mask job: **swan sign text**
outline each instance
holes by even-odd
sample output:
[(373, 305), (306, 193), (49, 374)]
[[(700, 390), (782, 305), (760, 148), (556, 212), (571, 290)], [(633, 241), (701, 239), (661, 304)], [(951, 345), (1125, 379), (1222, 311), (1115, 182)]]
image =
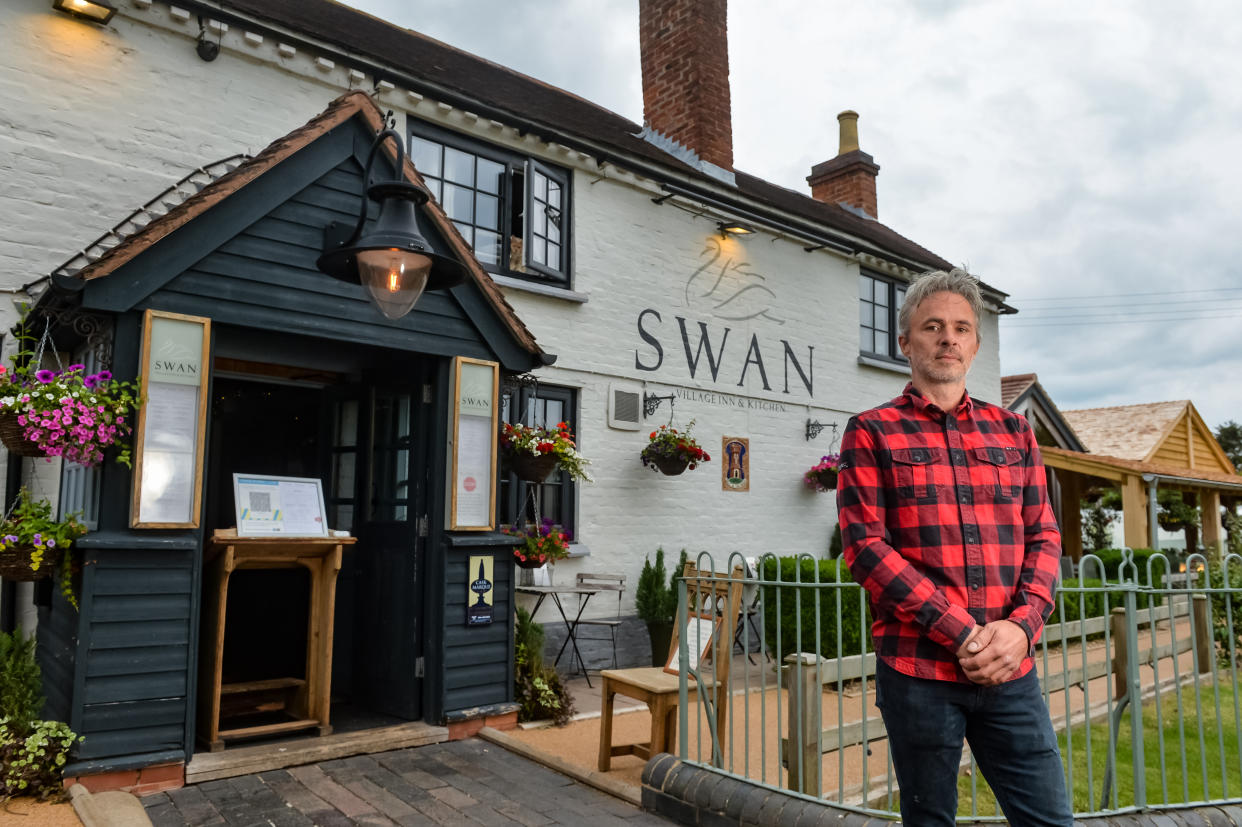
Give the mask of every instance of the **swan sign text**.
[[(703, 321), (690, 322), (683, 316), (674, 316), (675, 331), (654, 308), (646, 308), (639, 313), (636, 321), (637, 333), (646, 346), (635, 350), (635, 369), (647, 372), (658, 372), (664, 365), (666, 354), (664, 340), (670, 336), (678, 336), (690, 378), (709, 378), (715, 384), (736, 382), (736, 387), (744, 387), (752, 370), (765, 391), (773, 391), (773, 381), (780, 385), (783, 393), (804, 393), (813, 398), (813, 346), (806, 346), (804, 355), (799, 355), (787, 339), (766, 343), (767, 357), (757, 334), (752, 334), (748, 342), (736, 335), (730, 340), (731, 328), (723, 326), (710, 327)], [(768, 359), (780, 359), (780, 373), (770, 373)]]

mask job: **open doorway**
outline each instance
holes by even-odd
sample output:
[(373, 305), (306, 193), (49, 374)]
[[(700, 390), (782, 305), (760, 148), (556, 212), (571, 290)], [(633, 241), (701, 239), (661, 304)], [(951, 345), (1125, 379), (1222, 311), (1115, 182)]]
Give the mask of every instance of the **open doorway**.
[[(419, 452), (414, 444), (416, 413), (411, 390), (287, 382), (260, 375), (249, 377), (231, 373), (213, 380), (205, 523), (206, 535), (235, 525), (232, 479), (235, 473), (318, 478), (323, 484), (330, 528), (350, 531), (359, 541), (344, 554), (337, 581), (334, 619), (331, 723), (333, 731), (345, 732), (401, 723), (421, 715), (421, 681), (414, 666), (421, 653), (420, 549), (416, 545), (414, 490), (410, 483)], [(235, 570), (229, 578), (222, 664), (222, 684), (254, 684), (289, 675), (305, 675), (311, 579), (304, 569)], [(222, 695), (221, 716), (231, 715), (231, 726), (260, 726), (281, 716), (281, 698), (256, 696), (226, 709)]]

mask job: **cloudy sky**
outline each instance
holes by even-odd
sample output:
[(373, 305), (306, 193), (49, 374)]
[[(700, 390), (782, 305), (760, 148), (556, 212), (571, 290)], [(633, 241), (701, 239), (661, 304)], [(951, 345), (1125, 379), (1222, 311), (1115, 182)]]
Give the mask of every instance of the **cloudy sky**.
[[(884, 3), (830, 3), (819, 0), (734, 0), (728, 13), (735, 167), (802, 191), (811, 165), (837, 154), (836, 112), (858, 110), (861, 144), (882, 168), (877, 184), (880, 220), (1008, 293), (1020, 314), (1002, 319), (1001, 356), (1004, 373), (1036, 372), (1058, 406), (1065, 409), (1191, 398), (1211, 428), (1242, 415), (1242, 57), (1242, 7), (1233, 0), (1040, 0), (894, 0)], [(635, 0), (349, 0), (359, 8), (574, 92), (636, 121), (643, 120)]]

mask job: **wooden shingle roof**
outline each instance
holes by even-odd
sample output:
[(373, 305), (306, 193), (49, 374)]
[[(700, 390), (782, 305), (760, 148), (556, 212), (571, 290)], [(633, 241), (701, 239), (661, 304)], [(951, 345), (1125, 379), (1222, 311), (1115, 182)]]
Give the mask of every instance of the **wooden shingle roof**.
[(1189, 399), (1163, 402), (1063, 411), (1063, 415), (1091, 453), (1142, 463), (1156, 463), (1162, 466), (1190, 470), (1200, 473), (1211, 471), (1233, 476), (1236, 470)]

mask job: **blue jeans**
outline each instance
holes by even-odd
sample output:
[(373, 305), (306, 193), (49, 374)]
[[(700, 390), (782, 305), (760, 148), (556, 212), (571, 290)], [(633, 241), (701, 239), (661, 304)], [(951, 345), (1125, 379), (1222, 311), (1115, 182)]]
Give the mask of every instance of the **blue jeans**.
[(1064, 773), (1057, 743), (1035, 669), (1020, 679), (989, 687), (916, 678), (904, 675), (877, 660), (876, 697), (889, 737), (889, 747), (898, 781), (903, 824), (915, 827), (954, 825), (957, 808), (957, 783), (964, 739), (969, 743), (976, 761), (1010, 823), (1018, 827), (1050, 825), (1072, 827), (1074, 822), (1067, 798)]

